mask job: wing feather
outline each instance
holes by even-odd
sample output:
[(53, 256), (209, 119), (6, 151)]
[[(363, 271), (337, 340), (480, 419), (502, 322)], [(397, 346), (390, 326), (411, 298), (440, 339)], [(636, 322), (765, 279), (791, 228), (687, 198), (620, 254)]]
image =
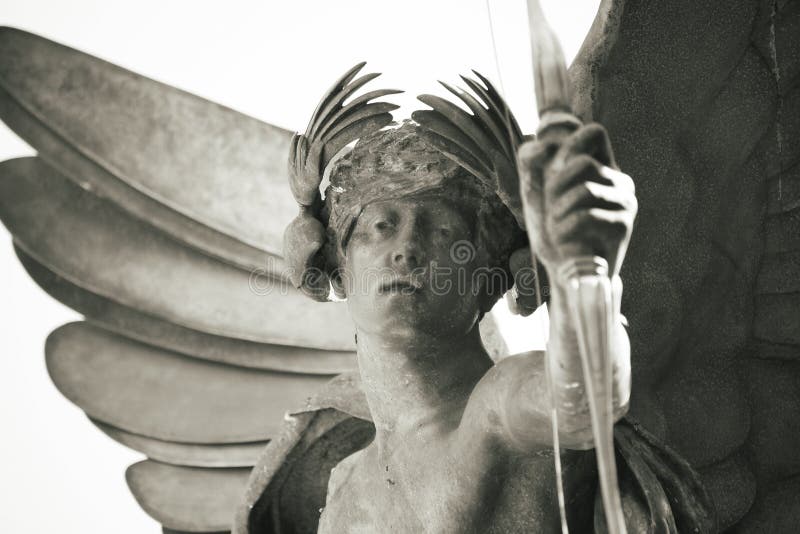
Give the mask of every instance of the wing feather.
[(400, 107), (397, 105), (385, 102), (378, 102), (364, 105), (344, 117), (336, 124), (332, 124), (329, 130), (326, 131), (322, 138), (323, 142), (328, 142), (341, 132), (350, 126), (359, 122), (385, 113), (388, 113)]
[(310, 139), (316, 139), (321, 137), (321, 132), (329, 122), (334, 111), (340, 109), (347, 98), (370, 81), (378, 77), (380, 73), (369, 73), (358, 78), (342, 88), (320, 111), (314, 122), (314, 126), (307, 137)]
[(367, 63), (362, 61), (353, 66), (340, 77), (328, 90), (318, 104), (308, 125), (305, 135), (306, 138), (310, 138), (313, 131), (317, 129), (318, 124), (323, 120), (324, 116), (322, 112), (328, 105), (350, 82)]
[(300, 406), (330, 377), (276, 373), (228, 366), (186, 357), (124, 338), (86, 323), (71, 323), (56, 330), (49, 336), (45, 349), (48, 372), (61, 393), (86, 412), (90, 417), (128, 432), (160, 440), (200, 444), (218, 444), (243, 443), (267, 440), (275, 433), (285, 412)]
[(288, 186), (285, 159), (291, 137), (289, 132), (40, 37), (13, 28), (0, 28), (0, 117), (47, 160), (75, 182), (94, 189), (136, 217), (160, 228), (171, 236), (222, 260), (247, 268), (256, 268), (264, 264), (267, 255), (279, 256), (283, 231), (296, 211)]
[(164, 463), (181, 466), (215, 468), (250, 467), (254, 465), (268, 442), (264, 441), (244, 443), (222, 444), (195, 444), (165, 441), (127, 432), (97, 420), (92, 420), (93, 424), (112, 439), (132, 449), (143, 453), (150, 459)]
[(232, 528), (234, 511), (246, 487), (251, 468), (212, 469), (174, 466), (149, 460), (145, 460), (130, 466), (126, 472), (126, 480), (131, 491), (139, 504), (148, 514), (167, 528), (178, 531), (199, 533), (226, 532)]
[(395, 89), (382, 89), (368, 92), (358, 97), (350, 102), (332, 115), (323, 128), (321, 128), (319, 135), (324, 137), (332, 126), (336, 126), (342, 120), (344, 120), (352, 114), (356, 112), (365, 104), (377, 98), (389, 95), (402, 93), (403, 91)]
[(322, 156), (321, 168), (324, 169), (330, 162), (336, 154), (355, 139), (357, 139), (388, 125), (394, 120), (390, 113), (382, 113), (380, 114), (371, 116), (357, 122), (350, 124), (333, 136), (325, 144)]
[(16, 252), (22, 264), (33, 280), (49, 294), (64, 304), (84, 315), (91, 322), (126, 337), (189, 356), (217, 362), (245, 367), (294, 373), (330, 375), (355, 370), (357, 366), (354, 351), (332, 351), (259, 343), (209, 334), (174, 324), (129, 307), (80, 287), (50, 271), (17, 247)]
[(256, 272), (248, 273), (203, 255), (171, 239), (65, 179), (36, 157), (0, 162), (0, 216), (22, 249), (50, 271), (91, 292), (172, 323), (209, 334), (257, 342), (340, 350), (353, 350), (353, 328), (340, 302), (319, 307), (289, 285)]

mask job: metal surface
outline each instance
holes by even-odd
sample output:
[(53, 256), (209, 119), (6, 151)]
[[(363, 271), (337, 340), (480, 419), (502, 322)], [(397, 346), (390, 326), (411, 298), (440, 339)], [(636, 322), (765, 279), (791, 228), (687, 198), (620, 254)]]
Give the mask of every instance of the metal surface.
[(161, 440), (202, 444), (241, 443), (267, 440), (275, 434), (286, 412), (302, 407), (307, 399), (328, 381), (327, 377), (276, 373), (233, 367), (189, 358), (130, 340), (86, 323), (72, 323), (55, 330), (49, 337), (45, 347), (47, 367), (53, 381), (62, 393), (91, 417), (126, 431)]
[(123, 305), (82, 288), (48, 270), (17, 247), (16, 252), (21, 262), (32, 279), (49, 294), (64, 304), (84, 315), (91, 322), (129, 338), (193, 357), (227, 364), (259, 369), (306, 374), (332, 375), (357, 369), (355, 353), (348, 351), (330, 351), (290, 346), (258, 343), (209, 334), (174, 324)]
[[(607, 264), (604, 259), (592, 256), (589, 251), (577, 250), (571, 259), (563, 266), (559, 277), (565, 285), (570, 313), (577, 337), (592, 425), (592, 432), (598, 467), (599, 483), (607, 527), (610, 534), (624, 534), (626, 530), (617, 478), (613, 436), (614, 418), (612, 396), (612, 363), (610, 341), (612, 325), (616, 324), (611, 303), (611, 290)], [(539, 138), (563, 136), (565, 131), (576, 120), (571, 117), (569, 82), (566, 64), (560, 44), (544, 15), (537, 0), (527, 0), (534, 77), (537, 107), (540, 115)], [(562, 526), (562, 532), (567, 530), (563, 491), (559, 486)], [(560, 451), (556, 449), (556, 470), (560, 473)], [(558, 425), (554, 424), (554, 443), (557, 444)]]
[(244, 443), (206, 445), (165, 441), (127, 432), (97, 420), (91, 420), (99, 429), (114, 440), (132, 449), (143, 453), (150, 459), (173, 465), (193, 467), (219, 468), (252, 467), (267, 445), (267, 441)]
[(291, 133), (46, 39), (16, 29), (1, 28), (0, 39), (0, 118), (48, 160), (76, 182), (93, 188), (139, 218), (161, 228), (174, 237), (215, 256), (248, 268), (262, 267), (269, 253), (280, 255), (282, 233), (296, 210), (287, 186), (285, 164)]
[(316, 304), (288, 285), (263, 276), (258, 277), (199, 253), (168, 237), (74, 184), (37, 158), (24, 158), (0, 163), (0, 217), (23, 250), (51, 271), (92, 292), (167, 321), (206, 333), (258, 342), (302, 346), (333, 350), (352, 350), (354, 329), (342, 303)]
[(250, 468), (228, 469), (208, 469), (172, 466), (148, 460), (131, 465), (126, 472), (126, 479), (129, 487), (137, 501), (148, 514), (168, 528), (185, 532), (203, 532), (226, 531), (232, 527), (234, 510), (244, 491), (250, 471)]

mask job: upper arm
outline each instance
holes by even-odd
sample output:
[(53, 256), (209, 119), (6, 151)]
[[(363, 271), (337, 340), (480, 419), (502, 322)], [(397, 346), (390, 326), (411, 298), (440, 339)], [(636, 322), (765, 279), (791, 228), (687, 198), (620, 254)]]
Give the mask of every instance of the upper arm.
[(534, 351), (505, 358), (492, 367), (475, 387), (469, 399), (459, 426), (459, 433), (465, 434), (465, 441), (474, 442), (474, 436), (481, 436), (493, 444), (507, 447), (522, 452), (531, 452), (550, 447), (552, 443), (550, 416), (550, 403), (544, 364), (544, 352)]

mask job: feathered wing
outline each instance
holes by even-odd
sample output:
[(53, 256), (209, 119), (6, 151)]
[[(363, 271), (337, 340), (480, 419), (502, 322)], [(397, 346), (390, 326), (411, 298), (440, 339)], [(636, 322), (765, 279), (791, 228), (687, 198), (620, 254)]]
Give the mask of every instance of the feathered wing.
[[(306, 297), (280, 253), (284, 231), (298, 210), (319, 210), (318, 184), (326, 165), (347, 143), (389, 124), (394, 105), (374, 100), (397, 90), (373, 90), (356, 97), (355, 92), (378, 75), (356, 76), (364, 64), (358, 64), (334, 84), (313, 116), (306, 133), (296, 135), (40, 37), (12, 28), (0, 28), (0, 118), (38, 151), (38, 156), (0, 162), (0, 218), (13, 236), (15, 251), (28, 273), (50, 295), (84, 315), (86, 320), (65, 325), (52, 332), (46, 344), (47, 368), (55, 384), (105, 435), (149, 457), (127, 469), (126, 481), (140, 505), (169, 532), (222, 532), (230, 529), (250, 472), (289, 411), (298, 408), (335, 375), (355, 370), (354, 330), (342, 303), (317, 304)], [(493, 353), (505, 353), (495, 338)]]
[[(290, 134), (22, 31), (0, 30), (0, 117), (38, 149), (40, 157), (1, 164), (0, 218), (12, 230), (23, 264), (48, 292), (85, 314), (90, 324), (69, 325), (55, 332), (48, 344), (48, 363), (58, 385), (106, 431), (154, 458), (131, 468), (128, 479), (142, 506), (172, 530), (202, 532), (228, 529), (216, 504), (232, 498), (227, 489), (245, 483), (250, 445), (273, 437), (269, 429), (255, 428), (247, 417), (233, 419), (224, 427), (199, 423), (198, 409), (224, 414), (229, 402), (262, 403), (250, 415), (260, 418), (267, 403), (276, 415), (286, 410), (277, 375), (282, 372), (312, 386), (317, 378), (352, 368), (350, 328), (335, 304), (315, 305), (290, 288), (276, 296), (268, 288), (280, 281), (280, 235), (296, 211), (283, 170)], [(780, 1), (736, 3), (604, 0), (590, 35), (571, 70), (578, 111), (584, 119), (600, 121), (609, 129), (620, 167), (635, 178), (641, 212), (625, 265), (624, 311), (631, 324), (634, 365), (632, 416), (697, 468), (717, 507), (721, 527), (740, 532), (791, 532), (798, 520), (800, 379), (798, 314), (800, 169), (800, 3)], [(148, 391), (166, 401), (170, 413), (138, 418), (117, 408), (138, 389), (140, 376)], [(299, 339), (298, 318), (316, 324), (318, 335)], [(335, 414), (301, 443), (312, 442), (336, 425)], [(243, 372), (249, 390), (233, 394), (225, 384), (239, 381)], [(35, 219), (54, 210), (63, 215), (44, 225)], [(179, 480), (184, 491), (158, 494)], [(142, 370), (133, 372), (122, 360), (140, 361)], [(116, 388), (101, 384), (110, 368)], [(209, 130), (220, 145), (208, 151)], [(135, 268), (152, 259), (154, 270)], [(203, 392), (190, 400), (182, 391)], [(279, 391), (266, 400), (262, 389)]]
[[(285, 413), (301, 404), (334, 375), (355, 369), (353, 329), (342, 303), (316, 304), (291, 286), (280, 253), (283, 231), (296, 212), (285, 170), (290, 133), (42, 38), (5, 27), (0, 32), (0, 117), (38, 151), (38, 156), (0, 162), (0, 218), (12, 234), (18, 256), (32, 277), (51, 295), (85, 315), (86, 321), (65, 325), (51, 334), (46, 345), (47, 368), (57, 387), (112, 438), (147, 455), (149, 459), (129, 467), (128, 484), (141, 506), (170, 532), (213, 532), (229, 530), (249, 472), (267, 442), (275, 436)], [(353, 118), (344, 114), (332, 128)]]
[(598, 121), (608, 128), (620, 167), (635, 179), (640, 209), (624, 270), (623, 311), (630, 321), (634, 380), (631, 415), (696, 467), (717, 508), (721, 528), (740, 532), (793, 532), (799, 515), (800, 446), (800, 314), (800, 255), (799, 167), (800, 157), (800, 2), (697, 2), (686, 0), (646, 1), (604, 0), (587, 42), (570, 70), (576, 97), (575, 108), (585, 119)]

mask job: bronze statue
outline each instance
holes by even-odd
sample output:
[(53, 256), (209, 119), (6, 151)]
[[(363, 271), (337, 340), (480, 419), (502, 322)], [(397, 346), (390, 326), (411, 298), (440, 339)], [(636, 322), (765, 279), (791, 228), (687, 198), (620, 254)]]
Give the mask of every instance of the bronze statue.
[[(581, 126), (573, 117), (569, 135), (561, 141), (523, 141), (515, 120), (490, 82), (463, 78), (478, 97), (447, 87), (479, 112), (473, 116), (430, 94), (419, 98), (435, 109), (415, 113), (416, 120), (385, 130), (391, 105), (366, 102), (389, 91), (373, 91), (345, 108), (341, 103), (374, 74), (355, 79), (363, 63), (347, 72), (323, 98), (304, 135), (294, 135), (289, 161), (292, 190), (301, 212), (287, 229), (284, 252), (298, 288), (317, 300), (328, 300), (329, 282), (346, 302), (355, 326), (361, 383), (375, 430), (374, 440), (333, 467), (319, 532), (493, 532), (558, 531), (561, 524), (554, 481), (551, 405), (558, 406), (560, 447), (578, 452), (593, 448), (593, 436), (575, 326), (568, 308), (566, 280), (559, 272), (574, 251), (588, 249), (607, 258), (618, 307), (622, 286), (618, 275), (637, 210), (632, 179), (616, 169), (608, 138), (600, 125)], [(477, 324), (514, 282), (509, 258), (525, 253), (530, 268), (515, 271), (532, 275), (533, 264), (524, 229), (547, 273), (551, 331), (548, 352), (523, 354), (493, 362), (483, 344)], [(591, 454), (573, 452), (565, 455), (563, 468), (570, 499), (567, 512), (574, 532), (584, 532), (592, 524), (597, 470)], [(612, 330), (614, 419), (626, 413), (630, 391), (630, 361), (628, 336), (617, 312)], [(358, 132), (359, 142), (333, 164), (324, 199), (319, 188), (327, 164), (349, 139), (337, 139), (330, 131)], [(708, 510), (680, 526), (697, 532), (714, 522)], [(652, 519), (626, 500), (632, 530)], [(518, 156), (523, 187), (508, 185), (518, 181), (515, 160)], [(460, 164), (466, 160), (485, 172), (472, 172)], [(676, 527), (671, 516), (659, 520)]]
[[(562, 509), (572, 532), (608, 531), (601, 468), (591, 450), (597, 425), (587, 426), (587, 394), (580, 386), (574, 312), (565, 308), (564, 263), (587, 254), (605, 258), (612, 288), (616, 406), (613, 438), (621, 508), (628, 532), (794, 532), (800, 487), (797, 301), (797, 69), (796, 2), (606, 1), (570, 73), (574, 117), (561, 108), (557, 134), (525, 138), (489, 80), (466, 78), (466, 90), (447, 87), (460, 103), (426, 95), (413, 121), (390, 128), (392, 105), (375, 100), (394, 91), (352, 94), (372, 76), (342, 79), (301, 137), (20, 30), (0, 29), (0, 115), (39, 155), (0, 163), (0, 214), (25, 268), (46, 291), (87, 318), (53, 331), (44, 349), (53, 383), (108, 435), (148, 457), (129, 468), (126, 479), (139, 504), (171, 532), (305, 532), (371, 529), (462, 531), (558, 530)], [(482, 349), (476, 323), (503, 293), (523, 315), (547, 298), (553, 322), (549, 351), (499, 359)], [(554, 377), (560, 443), (554, 448), (547, 376)], [(615, 165), (636, 178), (637, 230), (630, 234), (635, 207), (630, 182)], [(631, 321), (626, 335), (620, 311)]]

